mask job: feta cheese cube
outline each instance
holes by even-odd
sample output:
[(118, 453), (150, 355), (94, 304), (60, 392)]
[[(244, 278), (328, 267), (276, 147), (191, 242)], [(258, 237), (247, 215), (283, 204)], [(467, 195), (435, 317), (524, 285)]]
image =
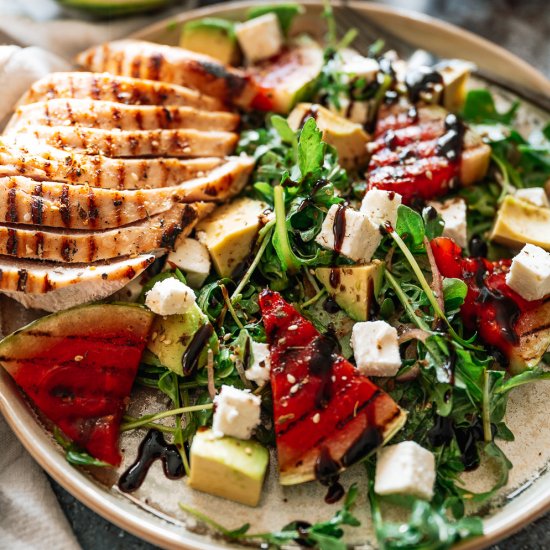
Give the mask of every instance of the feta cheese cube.
[(520, 252), (513, 258), (510, 270), (506, 276), (506, 283), (524, 299), (530, 301), (541, 299), (550, 294), (550, 254), (540, 247), (530, 244), (526, 244)]
[(170, 277), (156, 283), (150, 291), (146, 293), (145, 305), (156, 314), (164, 316), (185, 313), (195, 304), (196, 298), (192, 289), (174, 277)]
[(260, 343), (252, 341), (251, 344), (251, 363), (249, 368), (245, 372), (245, 378), (254, 382), (260, 387), (270, 380), (270, 371), (271, 365), (268, 345), (264, 343)]
[(548, 197), (544, 188), (540, 187), (531, 188), (519, 189), (515, 192), (515, 196), (520, 199), (527, 202), (539, 207), (550, 208), (550, 203)]
[(247, 60), (252, 63), (269, 58), (277, 54), (281, 50), (283, 43), (283, 36), (277, 16), (272, 12), (239, 24), (235, 28), (235, 32), (240, 46)]
[(400, 494), (413, 496), (430, 501), (433, 497), (436, 474), (435, 467), (435, 458), (432, 452), (428, 451), (413, 441), (405, 441), (398, 444), (384, 447), (377, 452), (377, 460), (374, 489), (377, 494), (384, 495)]
[(207, 248), (201, 243), (195, 239), (187, 238), (174, 250), (169, 253), (166, 261), (168, 268), (172, 269), (177, 268), (184, 272), (187, 281), (192, 288), (200, 288), (204, 282), (210, 271), (211, 263), (209, 254)]
[(260, 410), (261, 400), (259, 396), (251, 394), (249, 390), (241, 390), (231, 386), (223, 385), (220, 392), (214, 399), (215, 407), (213, 418), (213, 431), (218, 437), (231, 436), (240, 439), (250, 439), (253, 429), (260, 424)]
[(355, 78), (362, 78), (369, 82), (373, 81), (376, 77), (379, 69), (379, 63), (373, 58), (364, 57), (354, 50), (352, 49), (345, 49), (340, 52), (341, 61), (340, 64), (340, 71)]
[(460, 198), (452, 198), (442, 202), (429, 202), (428, 205), (433, 207), (441, 216), (445, 225), (443, 232), (443, 236), (448, 237), (454, 240), (456, 244), (463, 248), (467, 247), (467, 209), (466, 202)]
[[(365, 214), (340, 205), (332, 205), (322, 225), (321, 231), (316, 238), (316, 242), (326, 248), (337, 251), (343, 255), (357, 262), (366, 263), (370, 261), (381, 241), (382, 236), (378, 228)], [(340, 243), (335, 243), (334, 227), (336, 223), (341, 229), (344, 235)]]
[(373, 223), (377, 226), (383, 225), (388, 222), (394, 227), (397, 220), (397, 211), (399, 206), (402, 202), (402, 198), (400, 194), (391, 191), (387, 191), (376, 189), (370, 189), (364, 196), (361, 204), (360, 211), (366, 214)]
[(380, 376), (385, 377), (394, 376), (401, 366), (397, 330), (385, 321), (367, 321), (354, 324), (352, 331), (351, 342), (357, 367), (361, 373), (370, 376)]

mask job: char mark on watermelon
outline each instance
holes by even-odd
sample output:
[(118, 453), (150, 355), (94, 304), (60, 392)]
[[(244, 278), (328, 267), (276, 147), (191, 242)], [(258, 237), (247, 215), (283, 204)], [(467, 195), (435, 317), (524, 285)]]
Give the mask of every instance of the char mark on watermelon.
[(81, 307), (44, 317), (4, 339), (0, 344), (0, 362), (39, 410), (69, 438), (95, 458), (116, 466), (121, 460), (118, 445), (120, 425), (154, 316), (140, 306), (98, 304)]
[(393, 436), (405, 422), (406, 416), (395, 402), (338, 353), (336, 344), (327, 336), (320, 334), (310, 322), (302, 316), (276, 292), (266, 290), (259, 296), (271, 357), (271, 382), (273, 395), (274, 417), (281, 483), (287, 485), (308, 481), (316, 478), (325, 481), (347, 467), (362, 459)]

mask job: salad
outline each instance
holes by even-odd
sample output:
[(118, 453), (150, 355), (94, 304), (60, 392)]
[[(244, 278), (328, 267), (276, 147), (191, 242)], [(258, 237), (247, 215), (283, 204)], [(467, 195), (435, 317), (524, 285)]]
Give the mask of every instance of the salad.
[[(121, 492), (134, 492), (145, 482), (149, 466), (159, 459), (169, 479), (186, 478), (190, 488), (250, 506), (260, 506), (269, 461), (276, 461), (279, 483), (289, 487), (308, 482), (320, 483), (337, 511), (324, 522), (309, 524), (300, 517), (273, 533), (255, 533), (249, 525), (230, 530), (204, 510), (180, 506), (231, 542), (280, 547), (291, 543), (328, 550), (346, 548), (346, 532), (361, 525), (353, 511), (359, 491), (365, 490), (380, 548), (446, 548), (483, 532), (482, 519), (470, 507), (488, 502), (506, 485), (512, 464), (500, 446), (515, 437), (504, 421), (508, 396), (516, 387), (550, 378), (546, 363), (550, 340), (550, 125), (523, 136), (514, 121), (520, 103), (497, 107), (490, 90), (469, 84), (471, 65), (454, 59), (431, 66), (411, 66), (378, 41), (362, 54), (352, 48), (357, 30), (337, 37), (331, 7), (324, 9), (328, 31), (323, 44), (292, 29), (303, 8), (294, 4), (253, 7), (243, 23), (209, 17), (184, 24), (180, 48), (122, 40), (83, 53), (78, 60), (89, 73), (58, 74), (32, 87), (8, 126), (2, 146), (4, 159), (26, 147), (25, 182), (3, 162), (6, 189), (46, 193), (69, 211), (71, 199), (89, 212), (72, 218), (57, 208), (29, 201), (34, 225), (67, 228), (43, 231), (41, 254), (20, 252), (25, 237), (8, 202), (5, 255), (14, 257), (17, 285), (0, 289), (27, 306), (55, 311), (0, 341), (0, 361), (52, 428), (70, 463), (94, 469), (120, 465), (119, 432), (143, 430), (138, 456), (117, 482)], [(126, 408), (137, 386), (167, 395), (172, 405), (160, 412), (131, 417)], [(490, 490), (473, 492), (461, 477), (489, 461), (499, 471)], [(341, 482), (340, 474), (349, 467), (363, 471), (366, 489)], [(406, 509), (407, 519), (399, 522), (385, 516), (388, 505)], [(62, 170), (62, 153), (73, 170)]]

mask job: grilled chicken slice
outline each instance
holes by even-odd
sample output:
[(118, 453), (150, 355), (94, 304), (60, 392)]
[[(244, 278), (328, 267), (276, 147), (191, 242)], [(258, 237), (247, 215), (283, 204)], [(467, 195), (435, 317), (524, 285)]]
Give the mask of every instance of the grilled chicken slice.
[(70, 263), (84, 263), (110, 259), (126, 255), (131, 256), (175, 247), (179, 239), (188, 235), (199, 220), (213, 209), (214, 205), (203, 203), (177, 205), (167, 212), (152, 217), (136, 224), (104, 231), (67, 231), (50, 229), (46, 231), (38, 231), (31, 227), (12, 225), (0, 225), (0, 254), (19, 258), (40, 259)]
[(60, 150), (54, 147), (45, 145), (33, 137), (25, 134), (0, 137), (0, 177), (11, 176), (26, 176), (39, 181), (53, 181), (77, 184), (87, 184), (93, 187), (109, 189), (152, 189), (173, 186), (185, 181), (204, 176), (225, 163), (225, 159), (216, 157), (201, 158), (185, 160), (174, 158), (114, 159), (100, 155), (88, 155)]
[(78, 63), (86, 69), (95, 72), (105, 71), (113, 74), (166, 82), (186, 86), (219, 99), (225, 103), (248, 107), (256, 94), (255, 87), (247, 76), (241, 71), (224, 65), (214, 58), (177, 47), (173, 47), (149, 42), (128, 39), (114, 41), (86, 50), (77, 57)]
[(189, 181), (181, 185), (160, 189), (126, 190), (99, 189), (84, 185), (75, 185), (49, 181), (39, 182), (23, 176), (4, 177), (0, 178), (0, 219), (12, 224), (31, 224), (36, 227), (55, 227), (90, 230), (100, 230), (128, 225), (169, 210), (178, 203), (189, 203), (201, 200), (224, 200), (237, 193), (243, 188), (254, 165), (253, 158), (235, 157), (225, 164), (214, 170), (208, 176)]
[(88, 99), (56, 99), (48, 101), (35, 103), (18, 107), (4, 131), (9, 134), (19, 129), (38, 125), (51, 126), (73, 126), (103, 129), (138, 130), (172, 129), (189, 128), (198, 130), (235, 131), (239, 124), (239, 116), (233, 113), (218, 111), (205, 111), (190, 107), (123, 105), (113, 102)]
[(130, 258), (121, 258), (110, 261), (83, 265), (75, 264), (68, 265), (59, 263), (9, 258), (0, 256), (0, 292), (16, 300), (26, 307), (52, 311), (58, 311), (91, 301), (104, 299), (121, 289), (132, 280), (140, 275), (155, 259), (155, 255), (144, 254)]
[(175, 130), (146, 130), (140, 131), (106, 130), (91, 128), (59, 127), (36, 126), (25, 130), (28, 134), (48, 145), (62, 149), (73, 150), (90, 155), (104, 155), (110, 157), (126, 157), (165, 156), (183, 158), (224, 157), (232, 154), (238, 140), (238, 134), (227, 132), (205, 132), (191, 129)]
[(114, 75), (106, 73), (70, 72), (52, 73), (34, 83), (19, 101), (18, 106), (31, 103), (59, 98), (91, 99), (109, 101), (131, 105), (187, 106), (211, 111), (224, 110), (224, 104), (219, 100), (182, 86), (155, 81)]

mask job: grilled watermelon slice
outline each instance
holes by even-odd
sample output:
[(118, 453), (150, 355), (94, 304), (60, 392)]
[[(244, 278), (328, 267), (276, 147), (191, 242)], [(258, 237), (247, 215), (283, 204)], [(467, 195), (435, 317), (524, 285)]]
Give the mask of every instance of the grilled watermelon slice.
[(333, 475), (365, 457), (375, 449), (390, 439), (404, 424), (406, 415), (395, 402), (338, 353), (334, 341), (319, 333), (311, 323), (303, 317), (276, 292), (265, 290), (260, 296), (260, 303), (271, 355), (271, 380), (274, 408), (274, 418), (281, 484), (286, 485), (298, 484), (317, 478), (323, 481), (323, 463), (336, 464), (336, 470), (327, 474)]
[(149, 333), (154, 315), (140, 305), (95, 304), (68, 310), (41, 318), (0, 341), (0, 362), (39, 410), (69, 438), (95, 458), (116, 466), (120, 464), (121, 458), (118, 448), (119, 427), (125, 407)]
[(475, 132), (463, 125), (459, 119), (438, 106), (427, 106), (405, 110), (400, 104), (396, 106), (383, 106), (380, 111), (373, 140), (368, 146), (371, 156), (367, 173), (367, 184), (369, 189), (374, 188), (397, 192), (402, 195), (404, 203), (408, 204), (415, 200), (428, 200), (445, 194), (458, 185), (469, 185), (484, 177), (488, 168), (491, 150)]

